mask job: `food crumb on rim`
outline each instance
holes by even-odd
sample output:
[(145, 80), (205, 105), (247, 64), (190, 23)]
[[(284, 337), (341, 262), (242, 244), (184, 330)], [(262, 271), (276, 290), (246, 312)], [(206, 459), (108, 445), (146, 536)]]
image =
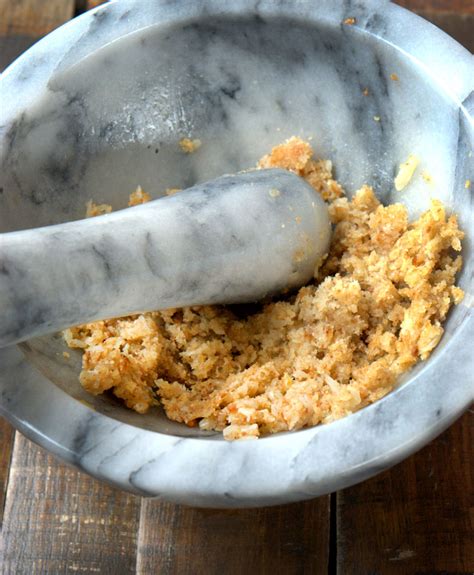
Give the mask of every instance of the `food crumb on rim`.
[(430, 173), (425, 170), (426, 171), (423, 171), (421, 175), (424, 181), (428, 184), (433, 185), (434, 181), (433, 177)]
[(199, 139), (182, 138), (179, 142), (179, 145), (182, 151), (187, 154), (191, 154), (197, 151), (202, 145), (202, 141)]
[(397, 175), (394, 180), (394, 186), (397, 191), (401, 191), (406, 188), (412, 179), (415, 172), (420, 162), (420, 160), (415, 154), (410, 154), (405, 162), (404, 162), (399, 165), (399, 169)]

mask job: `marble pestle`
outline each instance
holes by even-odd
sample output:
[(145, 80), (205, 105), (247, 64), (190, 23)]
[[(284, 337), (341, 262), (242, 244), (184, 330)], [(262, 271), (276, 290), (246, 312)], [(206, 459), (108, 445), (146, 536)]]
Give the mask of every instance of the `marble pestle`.
[(267, 169), (226, 176), (198, 185), (176, 194), (141, 205), (94, 218), (0, 235), (0, 347), (70, 326), (105, 318), (116, 317), (151, 310), (193, 305), (220, 304), (257, 301), (265, 296), (300, 286), (310, 280), (318, 263), (328, 250), (331, 229), (326, 204), (302, 178), (283, 170)]

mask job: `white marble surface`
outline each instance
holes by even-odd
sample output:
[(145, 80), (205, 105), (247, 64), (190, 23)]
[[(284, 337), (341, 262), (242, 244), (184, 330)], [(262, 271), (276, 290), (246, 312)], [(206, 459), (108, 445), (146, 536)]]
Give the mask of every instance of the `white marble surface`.
[(95, 320), (124, 316), (154, 310), (190, 306), (257, 302), (269, 296), (298, 288), (312, 280), (317, 266), (328, 252), (331, 230), (327, 204), (303, 179), (285, 170), (265, 169), (224, 176), (148, 203), (94, 218), (39, 228), (0, 234), (1, 279), (0, 284), (0, 347)]
[[(90, 474), (133, 492), (197, 506), (226, 507), (260, 506), (311, 498), (361, 481), (397, 463), (424, 445), (451, 424), (474, 398), (472, 387), (472, 363), (465, 347), (464, 361), (453, 365), (446, 359), (458, 354), (456, 341), (450, 338), (434, 354), (428, 365), (418, 368), (407, 383), (381, 401), (337, 422), (311, 429), (269, 437), (254, 441), (226, 442), (218, 435), (197, 438), (180, 436), (173, 430), (159, 433), (118, 421), (113, 412), (106, 416), (93, 411), (56, 388), (15, 350), (0, 350), (2, 373), (0, 377), (0, 414), (5, 415), (27, 436)], [(473, 322), (464, 322), (456, 334), (465, 341), (471, 341), (474, 336)]]
[[(109, 399), (87, 397), (77, 382), (79, 356), (66, 365), (60, 339), (51, 336), (22, 344), (28, 362), (15, 347), (1, 350), (0, 410), (30, 437), (94, 475), (131, 490), (193, 505), (224, 506), (262, 505), (307, 498), (353, 484), (401, 460), (439, 433), (468, 406), (474, 397), (472, 250), (473, 216), (471, 191), (464, 189), (465, 180), (473, 178), (474, 69), (471, 55), (433, 26), (387, 2), (248, 0), (183, 2), (119, 0), (71, 22), (35, 46), (0, 78), (0, 230), (9, 231), (81, 218), (89, 191), (96, 189), (95, 199), (124, 207), (127, 195), (139, 184), (155, 195), (170, 187), (183, 187), (250, 166), (273, 145), (294, 134), (313, 138), (317, 152), (334, 160), (337, 176), (350, 193), (363, 182), (373, 183), (383, 201), (404, 201), (414, 216), (427, 206), (431, 197), (439, 197), (458, 214), (467, 235), (464, 245), (465, 265), (459, 282), (468, 295), (450, 315), (446, 333), (432, 357), (408, 375), (397, 390), (373, 406), (331, 425), (257, 440), (228, 444), (218, 436), (180, 427), (154, 412), (144, 417), (126, 411)], [(394, 192), (392, 184), (397, 165), (412, 152), (421, 158), (420, 170), (403, 193)], [(201, 138), (203, 146), (184, 160), (177, 143), (183, 137)], [(419, 176), (423, 170), (432, 176), (432, 187)], [(357, 18), (354, 27), (341, 24), (346, 17)], [(90, 408), (76, 400), (88, 400)]]

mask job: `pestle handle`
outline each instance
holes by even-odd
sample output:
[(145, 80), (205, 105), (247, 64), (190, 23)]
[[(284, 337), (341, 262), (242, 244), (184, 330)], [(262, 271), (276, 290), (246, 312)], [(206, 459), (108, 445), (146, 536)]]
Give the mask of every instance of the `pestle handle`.
[(326, 205), (304, 180), (284, 170), (272, 169), (247, 172), (233, 176), (224, 176), (168, 197), (99, 217), (36, 229), (0, 234), (0, 347), (90, 321), (152, 310), (193, 305), (233, 303), (256, 301), (267, 295), (304, 284), (311, 278), (318, 260), (328, 251), (330, 226)]

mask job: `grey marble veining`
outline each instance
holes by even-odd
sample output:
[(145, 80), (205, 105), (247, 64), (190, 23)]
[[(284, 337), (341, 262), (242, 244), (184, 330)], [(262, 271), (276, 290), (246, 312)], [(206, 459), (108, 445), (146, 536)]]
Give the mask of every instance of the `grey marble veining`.
[[(8, 207), (18, 194), (26, 199), (21, 213), (10, 208), (2, 224), (12, 230), (28, 226), (32, 218), (44, 225), (82, 216), (90, 190), (99, 190), (97, 199), (124, 206), (125, 197), (139, 184), (152, 193), (162, 193), (168, 187), (183, 187), (252, 166), (257, 158), (288, 136), (313, 137), (318, 152), (332, 157), (339, 178), (351, 191), (367, 181), (376, 185), (380, 195), (389, 201), (395, 168), (412, 152), (423, 159), (420, 169), (432, 175), (433, 191), (418, 177), (404, 198), (414, 214), (427, 207), (431, 191), (449, 203), (453, 183), (460, 108), (441, 90), (433, 89), (434, 79), (419, 82), (417, 66), (396, 48), (373, 46), (360, 28), (320, 25), (317, 34), (299, 16), (290, 27), (274, 16), (267, 21), (253, 18), (230, 23), (218, 15), (204, 19), (186, 18), (184, 25), (149, 26), (107, 46), (70, 68), (60, 60), (58, 72), (48, 79), (47, 89), (41, 91), (37, 83), (41, 65), (16, 88), (11, 73), (6, 73), (2, 95), (3, 162), (0, 185), (11, 192), (2, 199)], [(204, 143), (198, 154), (184, 157), (177, 145), (177, 136), (198, 136)], [(446, 87), (457, 88), (456, 97), (465, 101), (470, 89), (468, 82), (456, 79)], [(120, 21), (117, 3), (102, 21), (105, 28)], [(34, 100), (23, 114), (16, 101), (26, 98), (31, 82)], [(457, 58), (456, 67), (462, 79), (463, 59)], [(94, 39), (98, 24), (93, 20), (90, 33)], [(22, 97), (7, 98), (9, 89)], [(401, 81), (389, 80), (394, 70)]]
[[(0, 79), (0, 231), (13, 231), (81, 218), (92, 189), (94, 200), (124, 207), (129, 193), (139, 184), (156, 197), (168, 187), (185, 187), (249, 167), (273, 146), (293, 134), (312, 139), (317, 154), (333, 159), (337, 176), (350, 194), (364, 182), (372, 183), (383, 202), (403, 201), (414, 217), (428, 206), (431, 198), (440, 198), (457, 214), (466, 233), (463, 252), (465, 264), (459, 282), (467, 297), (449, 316), (444, 337), (433, 355), (404, 378), (397, 390), (379, 402), (343, 420), (325, 426), (258, 440), (228, 444), (219, 437), (171, 423), (158, 410), (143, 417), (128, 411), (106, 397), (88, 397), (76, 382), (81, 358), (74, 353), (69, 363), (62, 357), (63, 345), (59, 337), (49, 336), (21, 344), (26, 358), (15, 348), (0, 350), (0, 410), (29, 436), (90, 473), (132, 491), (196, 505), (232, 507), (276, 503), (307, 498), (353, 484), (401, 460), (442, 431), (474, 400), (472, 247), (474, 193), (464, 183), (474, 179), (473, 154), (474, 72), (472, 56), (438, 29), (387, 1), (243, 0), (155, 1), (118, 0), (83, 16), (48, 36), (20, 59)], [(414, 153), (422, 160), (410, 185), (401, 193), (392, 188), (398, 164)], [(204, 143), (195, 154), (183, 155), (177, 143), (183, 137), (198, 138)], [(353, 26), (342, 24), (346, 18), (356, 18)]]
[(0, 235), (0, 347), (91, 321), (155, 310), (189, 306), (256, 302), (266, 297), (300, 287), (312, 279), (318, 264), (328, 252), (331, 230), (327, 206), (318, 194), (302, 179), (286, 170), (266, 169), (224, 176), (143, 205), (85, 220)]
[[(142, 429), (143, 417), (129, 412), (128, 423), (120, 422), (110, 406), (108, 415), (100, 414), (58, 389), (16, 350), (0, 350), (2, 369), (0, 377), (0, 414), (6, 416), (27, 436), (94, 476), (132, 492), (187, 504), (209, 507), (236, 507), (269, 505), (311, 498), (357, 483), (395, 464), (420, 448), (451, 424), (474, 398), (469, 382), (472, 377), (472, 359), (452, 365), (444, 359), (457, 352), (457, 342), (451, 339), (436, 350), (428, 365), (419, 366), (411, 376), (410, 381), (379, 402), (351, 416), (330, 424), (293, 433), (286, 433), (253, 441), (225, 442), (220, 435), (200, 432), (201, 436), (189, 437), (190, 430), (184, 427), (180, 433), (173, 426), (153, 432), (157, 414), (150, 414), (150, 429)], [(456, 335), (468, 341), (474, 337), (473, 322), (464, 322)]]

